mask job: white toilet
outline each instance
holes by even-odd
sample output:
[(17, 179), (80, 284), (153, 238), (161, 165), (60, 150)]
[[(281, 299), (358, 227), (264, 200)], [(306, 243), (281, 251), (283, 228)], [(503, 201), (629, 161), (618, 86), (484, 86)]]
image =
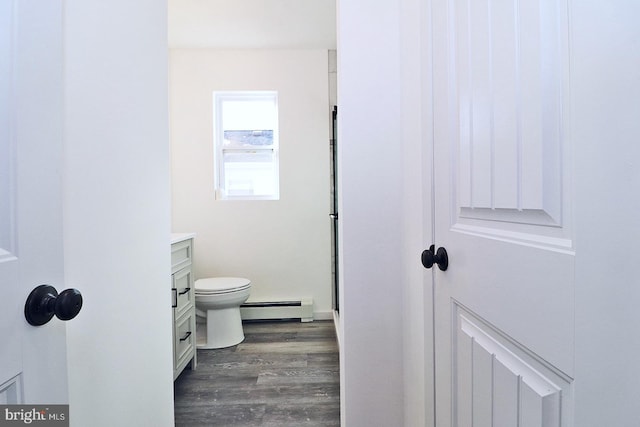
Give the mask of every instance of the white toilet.
[(240, 306), (249, 298), (251, 283), (247, 278), (227, 277), (216, 277), (199, 279), (195, 281), (195, 292), (196, 314), (200, 319), (206, 318), (206, 341), (201, 343), (198, 339), (198, 348), (211, 349), (228, 347), (238, 344), (244, 340), (244, 336), (240, 313)]

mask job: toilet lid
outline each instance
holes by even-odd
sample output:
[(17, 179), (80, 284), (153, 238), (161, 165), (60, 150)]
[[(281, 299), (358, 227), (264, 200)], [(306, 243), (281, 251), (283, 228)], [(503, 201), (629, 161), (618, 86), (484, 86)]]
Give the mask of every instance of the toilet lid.
[(195, 290), (197, 294), (210, 294), (228, 292), (246, 289), (246, 288), (250, 287), (251, 281), (245, 278), (229, 277), (217, 277), (213, 278), (209, 278), (199, 279), (195, 281)]

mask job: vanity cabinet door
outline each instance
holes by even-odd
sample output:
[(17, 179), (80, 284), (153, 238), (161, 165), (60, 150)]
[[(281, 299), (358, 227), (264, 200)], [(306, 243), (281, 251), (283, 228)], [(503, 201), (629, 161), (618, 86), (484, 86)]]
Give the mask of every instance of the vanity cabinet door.
[(174, 358), (175, 368), (174, 377), (177, 377), (191, 359), (195, 357), (194, 349), (195, 347), (195, 317), (189, 312), (182, 316), (175, 322), (174, 333)]
[(180, 316), (191, 309), (195, 302), (194, 299), (193, 284), (192, 273), (190, 267), (181, 270), (173, 275), (174, 303), (176, 306), (174, 309), (176, 318)]
[(196, 338), (194, 281), (191, 268), (192, 262), (192, 239), (186, 239), (172, 244), (171, 250), (172, 276), (171, 283), (173, 319), (173, 340), (174, 380), (178, 377), (184, 368), (191, 362), (191, 369), (196, 369)]

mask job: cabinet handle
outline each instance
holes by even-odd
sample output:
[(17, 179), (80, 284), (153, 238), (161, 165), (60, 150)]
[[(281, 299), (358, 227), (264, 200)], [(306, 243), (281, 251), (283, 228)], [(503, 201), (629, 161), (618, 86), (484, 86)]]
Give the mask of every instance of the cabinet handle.
[(193, 332), (189, 331), (187, 332), (186, 332), (185, 336), (179, 339), (181, 342), (187, 340), (190, 336), (192, 333)]
[(177, 306), (177, 289), (175, 288), (173, 288), (171, 289), (172, 293), (172, 308), (176, 308)]
[(183, 295), (188, 293), (189, 292), (191, 288), (184, 288), (184, 290), (183, 291), (179, 293), (179, 295)]

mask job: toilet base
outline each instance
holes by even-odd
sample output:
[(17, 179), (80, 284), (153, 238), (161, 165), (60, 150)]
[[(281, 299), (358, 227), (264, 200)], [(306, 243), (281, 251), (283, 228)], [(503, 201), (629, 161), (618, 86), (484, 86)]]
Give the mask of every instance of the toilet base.
[(206, 330), (206, 343), (198, 343), (197, 347), (201, 349), (213, 349), (224, 348), (236, 345), (240, 343), (244, 340), (244, 336), (239, 307), (231, 307), (207, 311)]

